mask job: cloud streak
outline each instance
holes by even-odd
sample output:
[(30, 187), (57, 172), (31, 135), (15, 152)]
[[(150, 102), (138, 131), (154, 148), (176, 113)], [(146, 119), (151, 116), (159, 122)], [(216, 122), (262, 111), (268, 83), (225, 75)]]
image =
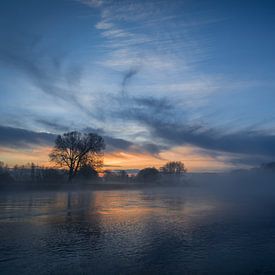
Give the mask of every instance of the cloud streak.
[[(77, 0), (54, 3), (47, 1), (39, 5), (34, 1), (26, 5), (20, 3), (15, 6), (5, 3), (1, 12), (0, 75), (1, 81), (1, 123), (1, 146), (25, 147), (49, 145), (56, 134), (74, 130), (85, 131), (87, 127), (105, 137), (108, 152), (115, 152), (122, 157), (124, 152), (160, 157), (164, 151), (184, 146), (192, 146), (212, 156), (227, 155), (226, 161), (252, 163), (254, 159), (274, 158), (274, 153), (274, 84), (257, 78), (262, 69), (266, 75), (273, 71), (272, 66), (264, 69), (263, 52), (258, 52), (258, 67), (254, 61), (255, 54), (245, 57), (246, 52), (259, 51), (252, 42), (247, 48), (246, 41), (239, 44), (240, 36), (232, 21), (223, 21), (223, 15), (232, 15), (216, 6), (217, 11), (203, 1), (188, 1)], [(236, 13), (234, 19), (240, 23), (244, 21)], [(252, 67), (257, 68), (257, 73), (248, 74)], [(230, 42), (225, 34), (231, 30)], [(268, 29), (267, 24), (261, 33)]]
[(30, 148), (34, 146), (39, 146), (43, 145), (45, 146), (49, 146), (53, 144), (56, 137), (56, 135), (50, 133), (40, 132), (36, 132), (24, 129), (10, 127), (4, 126), (0, 126), (0, 146), (8, 147), (13, 148), (19, 148), (17, 149), (24, 148)]
[[(0, 147), (4, 147), (16, 149), (24, 149), (33, 148), (39, 146), (45, 146), (49, 147), (53, 146), (57, 135), (55, 134), (44, 132), (37, 132), (29, 130), (18, 128), (4, 126), (0, 125)], [(93, 132), (102, 135), (107, 145), (106, 152), (110, 153), (111, 152), (122, 151), (126, 152), (139, 153), (149, 153), (157, 156), (157, 154), (166, 147), (150, 143), (142, 143), (140, 144), (132, 142), (119, 138), (112, 137), (105, 134), (103, 130), (97, 129), (88, 128), (83, 130), (83, 132)], [(50, 127), (55, 127), (60, 131), (64, 126), (50, 122), (40, 121)]]
[(275, 157), (275, 136), (264, 131), (243, 130), (232, 133), (226, 133), (226, 131), (217, 129), (210, 128), (201, 124), (189, 124), (181, 112), (182, 121), (178, 120), (179, 116), (176, 105), (171, 102), (167, 99), (158, 99), (150, 97), (140, 98), (134, 98), (129, 99), (131, 102), (131, 110), (126, 110), (128, 118), (147, 126), (151, 134), (152, 139), (162, 140), (163, 142), (171, 147), (183, 145), (192, 145), (201, 148), (214, 151), (219, 151), (231, 153), (244, 154), (251, 156), (256, 155), (265, 156), (269, 158)]

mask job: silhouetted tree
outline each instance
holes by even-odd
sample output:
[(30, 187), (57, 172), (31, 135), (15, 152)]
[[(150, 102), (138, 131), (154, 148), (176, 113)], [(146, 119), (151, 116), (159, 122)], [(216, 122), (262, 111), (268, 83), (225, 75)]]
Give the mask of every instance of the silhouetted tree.
[(5, 162), (0, 161), (0, 183), (5, 183), (3, 184), (10, 183), (14, 182), (14, 180), (12, 176), (10, 175), (8, 166), (3, 163)]
[(153, 182), (159, 179), (159, 172), (156, 168), (152, 167), (153, 168), (145, 168), (139, 171), (137, 175), (137, 179), (138, 181), (147, 182)]
[(170, 175), (180, 175), (187, 172), (186, 167), (185, 169), (184, 163), (183, 163), (179, 161), (172, 161), (167, 163), (162, 167), (160, 169), (163, 174)]
[(12, 170), (13, 174), (14, 177), (16, 181), (22, 180), (23, 176), (24, 167), (23, 169), (22, 167), (24, 166), (15, 165)]
[(112, 180), (112, 179), (114, 176), (114, 172), (113, 172), (110, 170), (105, 170), (104, 173), (103, 179), (106, 181), (111, 180)]
[(0, 174), (8, 171), (8, 166), (4, 164), (6, 163), (2, 162), (4, 161), (0, 161)]
[(96, 134), (92, 133), (88, 133), (82, 134), (76, 131), (66, 133), (57, 137), (55, 142), (55, 146), (49, 156), (51, 160), (60, 166), (68, 168), (68, 177), (69, 181), (73, 179), (76, 175), (80, 168), (85, 165), (89, 165), (96, 169), (102, 167), (103, 163), (102, 159), (103, 155), (102, 151), (105, 147), (104, 141), (102, 137)]
[(34, 163), (31, 163), (31, 180), (32, 182), (36, 181), (36, 167)]
[(127, 181), (129, 178), (128, 174), (125, 170), (121, 170), (117, 172), (118, 179), (121, 181)]

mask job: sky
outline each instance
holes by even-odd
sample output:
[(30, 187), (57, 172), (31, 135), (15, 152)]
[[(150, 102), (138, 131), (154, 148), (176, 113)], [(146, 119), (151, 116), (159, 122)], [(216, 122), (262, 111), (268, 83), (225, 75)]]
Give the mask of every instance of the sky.
[(2, 0), (0, 11), (0, 159), (10, 165), (32, 162), (42, 165), (49, 165), (48, 154), (53, 146), (56, 135), (70, 131), (95, 132), (103, 136), (107, 145), (105, 153), (105, 167), (112, 169), (139, 169), (150, 166), (159, 167), (171, 160), (183, 161), (189, 171), (219, 171), (253, 167), (275, 159), (275, 2), (266, 0), (253, 1), (183, 0), (132, 1), (128, 0), (54, 0), (40, 1)]

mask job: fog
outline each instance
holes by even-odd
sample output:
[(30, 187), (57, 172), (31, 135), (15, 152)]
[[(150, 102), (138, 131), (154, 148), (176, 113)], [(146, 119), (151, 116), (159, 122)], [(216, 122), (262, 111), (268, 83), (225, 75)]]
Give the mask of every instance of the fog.
[(188, 174), (180, 181), (172, 183), (168, 181), (151, 183), (128, 183), (101, 182), (96, 184), (75, 182), (63, 184), (45, 184), (38, 187), (33, 184), (18, 187), (19, 182), (12, 188), (1, 189), (0, 196), (0, 262), (1, 274), (21, 273), (28, 274), (35, 272), (57, 274), (80, 274), (84, 271), (95, 274), (141, 274), (145, 273), (156, 274), (180, 273), (178, 274), (212, 274), (218, 272), (254, 274), (261, 273), (275, 273), (275, 240), (274, 236), (275, 224), (275, 185), (275, 174), (254, 170), (256, 171), (215, 174)]

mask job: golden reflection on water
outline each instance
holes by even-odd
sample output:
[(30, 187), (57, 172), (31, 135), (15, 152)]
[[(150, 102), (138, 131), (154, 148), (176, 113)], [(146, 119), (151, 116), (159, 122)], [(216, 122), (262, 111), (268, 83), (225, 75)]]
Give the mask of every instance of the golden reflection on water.
[(273, 265), (274, 251), (273, 225), (274, 213), (268, 208), (271, 203), (264, 205), (261, 197), (255, 206), (255, 196), (248, 202), (241, 200), (230, 200), (227, 193), (216, 196), (213, 192), (187, 186), (183, 188), (147, 188), (136, 190), (91, 191), (67, 192), (38, 192), (0, 193), (0, 230), (2, 238), (0, 243), (2, 254), (0, 261), (6, 270), (2, 266), (1, 272), (7, 274), (15, 274), (29, 266), (28, 274), (32, 274), (34, 269), (39, 273), (63, 273), (82, 274), (84, 270), (91, 274), (119, 274), (125, 270), (127, 274), (189, 273), (194, 274), (205, 273), (214, 274), (218, 270), (224, 273), (237, 274), (241, 266), (243, 273), (254, 274), (257, 266), (253, 266), (246, 272), (253, 262), (262, 264), (268, 254), (265, 270), (275, 270)]
[(190, 218), (193, 219), (200, 216), (204, 213), (209, 214), (217, 207), (213, 202), (205, 200), (197, 200), (193, 201), (187, 198), (184, 193), (175, 193), (167, 195), (165, 192), (150, 192), (141, 190), (137, 191), (119, 191), (115, 191), (61, 192), (49, 192), (34, 194), (26, 194), (6, 197), (5, 201), (1, 200), (1, 210), (0, 214), (1, 220), (12, 219), (21, 219), (28, 220), (32, 222), (63, 223), (75, 221), (81, 221), (92, 222), (96, 219), (99, 223), (111, 225), (111, 224), (125, 221), (129, 222), (144, 223), (157, 219), (158, 223), (168, 221), (176, 217), (183, 219), (187, 223)]

